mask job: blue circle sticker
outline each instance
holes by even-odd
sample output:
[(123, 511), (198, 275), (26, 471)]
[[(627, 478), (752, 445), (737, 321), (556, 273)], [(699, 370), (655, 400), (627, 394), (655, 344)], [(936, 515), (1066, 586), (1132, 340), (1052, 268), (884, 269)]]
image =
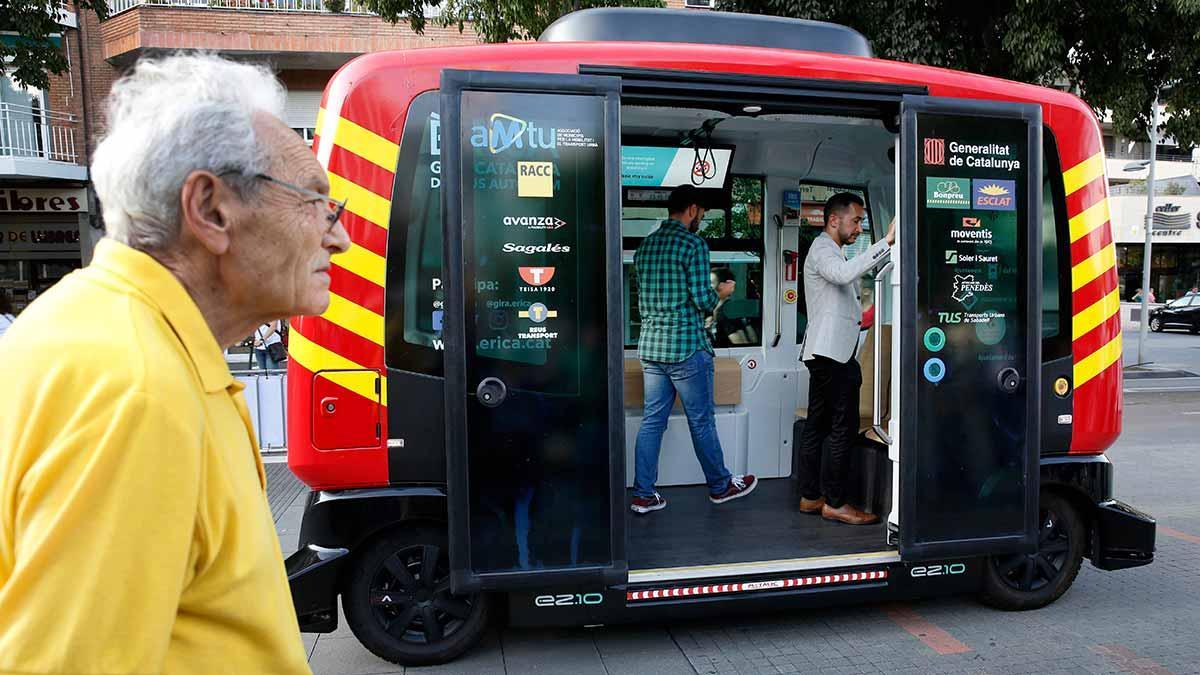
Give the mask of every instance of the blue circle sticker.
[(944, 362), (938, 358), (931, 358), (925, 362), (923, 372), (925, 378), (932, 383), (938, 383), (944, 378), (946, 371)]
[(946, 337), (944, 332), (938, 327), (932, 327), (925, 332), (923, 341), (926, 348), (932, 352), (939, 352), (946, 345)]

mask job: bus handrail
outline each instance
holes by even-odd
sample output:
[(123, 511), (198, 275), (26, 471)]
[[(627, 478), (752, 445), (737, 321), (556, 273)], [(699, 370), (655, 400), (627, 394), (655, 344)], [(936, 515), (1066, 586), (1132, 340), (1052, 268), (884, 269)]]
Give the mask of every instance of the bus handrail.
[(881, 310), (882, 290), (884, 278), (893, 268), (893, 263), (890, 261), (879, 269), (874, 278), (874, 298), (875, 310), (872, 328), (874, 332), (873, 357), (873, 429), (878, 438), (888, 446), (892, 445), (892, 439), (882, 427), (881, 388), (881, 376), (882, 334), (880, 329), (884, 322)]

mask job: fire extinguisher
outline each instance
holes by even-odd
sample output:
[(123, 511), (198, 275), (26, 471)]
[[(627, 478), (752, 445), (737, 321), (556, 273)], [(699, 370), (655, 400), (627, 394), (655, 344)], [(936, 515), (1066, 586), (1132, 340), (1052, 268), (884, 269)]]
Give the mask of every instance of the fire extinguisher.
[(791, 282), (796, 282), (798, 253), (793, 250), (785, 250), (782, 251), (783, 259), (784, 281)]

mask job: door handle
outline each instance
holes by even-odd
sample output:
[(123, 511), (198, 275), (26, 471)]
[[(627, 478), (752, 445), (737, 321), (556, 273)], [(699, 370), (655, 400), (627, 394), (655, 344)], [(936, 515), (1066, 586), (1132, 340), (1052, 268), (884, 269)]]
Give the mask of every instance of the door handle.
[(874, 331), (873, 357), (873, 429), (878, 437), (887, 445), (892, 445), (892, 439), (882, 427), (881, 386), (881, 361), (882, 349), (880, 327), (884, 324), (881, 304), (884, 281), (884, 276), (892, 271), (894, 264), (889, 260), (876, 274), (874, 280), (874, 296), (875, 310), (873, 324), (871, 330)]
[(484, 406), (493, 408), (502, 404), (507, 395), (507, 387), (502, 381), (494, 377), (488, 377), (481, 381), (477, 386), (476, 395), (479, 402)]

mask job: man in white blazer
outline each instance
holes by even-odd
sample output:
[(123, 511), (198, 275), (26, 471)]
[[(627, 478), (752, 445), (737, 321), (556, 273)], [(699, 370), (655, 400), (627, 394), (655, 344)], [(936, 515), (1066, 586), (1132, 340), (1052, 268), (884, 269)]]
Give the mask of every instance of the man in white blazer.
[[(895, 219), (890, 223), (886, 237), (852, 259), (846, 260), (842, 247), (854, 243), (861, 233), (865, 212), (863, 200), (852, 193), (839, 193), (827, 200), (824, 211), (825, 228), (811, 246), (804, 264), (804, 287), (808, 320), (801, 357), (810, 373), (808, 416), (801, 441), (800, 462), (801, 512), (821, 515), (827, 519), (854, 525), (877, 523), (880, 517), (865, 512), (845, 502), (848, 452), (857, 433), (859, 421), (858, 403), (862, 377), (860, 366), (855, 358), (862, 318), (860, 276), (888, 259), (894, 239)], [(822, 467), (822, 445), (827, 436), (830, 442), (830, 461)]]

